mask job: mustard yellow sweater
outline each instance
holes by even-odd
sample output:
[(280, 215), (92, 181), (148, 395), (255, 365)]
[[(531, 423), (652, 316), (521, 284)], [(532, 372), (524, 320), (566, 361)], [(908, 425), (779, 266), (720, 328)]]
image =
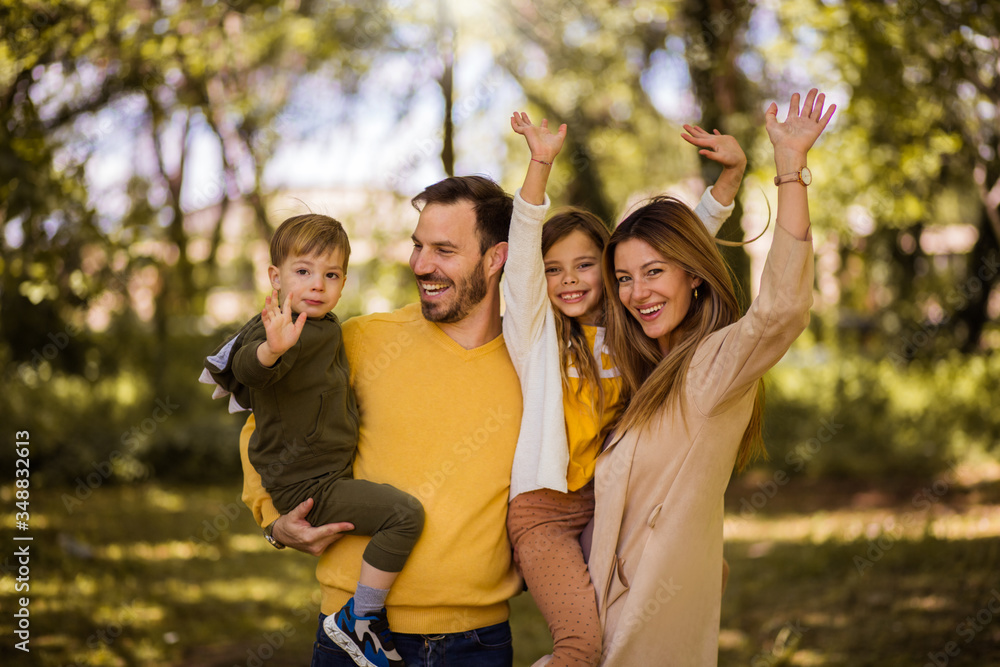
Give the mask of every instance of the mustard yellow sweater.
[[(509, 614), (507, 600), (521, 590), (521, 581), (513, 566), (505, 524), (513, 456), (519, 430), (522, 407), (519, 383), (501, 336), (476, 349), (464, 349), (421, 315), (418, 303), (394, 312), (353, 318), (342, 326), (361, 422), (354, 469), (354, 477), (392, 485), (419, 498), (427, 512), (424, 530), (387, 599), (388, 622), (396, 632), (426, 634), (461, 632), (505, 621)], [(322, 612), (333, 615), (355, 591), (367, 537), (346, 535), (321, 555), (316, 572), (323, 593)], [(240, 436), (245, 479), (243, 498), (262, 527), (279, 516), (245, 455), (253, 421), (252, 416)]]
[(603, 442), (596, 440), (601, 431), (616, 415), (615, 405), (618, 401), (621, 389), (621, 378), (605, 348), (605, 328), (583, 324), (582, 328), (590, 349), (601, 371), (600, 381), (604, 392), (604, 409), (598, 413), (597, 394), (593, 387), (583, 381), (576, 368), (569, 368), (569, 390), (563, 392), (563, 398), (569, 453), (567, 476), (568, 491), (576, 491), (594, 479), (596, 460)]

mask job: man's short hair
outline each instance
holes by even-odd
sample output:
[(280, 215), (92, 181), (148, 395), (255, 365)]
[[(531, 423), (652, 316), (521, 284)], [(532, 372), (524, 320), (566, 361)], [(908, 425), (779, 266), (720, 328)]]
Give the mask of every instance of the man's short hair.
[(270, 243), (270, 253), (271, 263), (275, 266), (280, 266), (290, 256), (309, 256), (328, 253), (340, 249), (343, 254), (343, 269), (346, 273), (350, 254), (350, 246), (347, 234), (340, 222), (328, 216), (310, 213), (288, 218), (282, 223), (272, 237)]
[(412, 205), (419, 211), (431, 204), (448, 205), (466, 201), (473, 205), (476, 217), (476, 225), (481, 255), (497, 244), (508, 240), (510, 223), (513, 210), (513, 198), (491, 179), (483, 176), (464, 176), (460, 177), (449, 177), (430, 186), (411, 200)]

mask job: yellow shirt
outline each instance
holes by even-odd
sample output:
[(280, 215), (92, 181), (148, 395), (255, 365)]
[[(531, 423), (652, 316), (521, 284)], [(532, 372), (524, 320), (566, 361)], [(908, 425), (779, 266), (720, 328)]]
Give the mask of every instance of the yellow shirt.
[(583, 329), (588, 345), (601, 369), (601, 380), (605, 397), (604, 410), (597, 415), (597, 397), (593, 387), (584, 384), (578, 395), (582, 380), (574, 367), (569, 369), (569, 389), (564, 391), (563, 401), (569, 447), (569, 461), (567, 473), (567, 484), (570, 491), (579, 490), (594, 478), (596, 460), (603, 443), (596, 438), (615, 415), (614, 407), (620, 395), (621, 379), (605, 349), (604, 340), (605, 331), (603, 327), (583, 325)]
[[(472, 351), (464, 349), (421, 315), (418, 303), (389, 314), (362, 316), (344, 322), (343, 333), (360, 414), (359, 444), (354, 464), (354, 477), (392, 485), (419, 498), (426, 512), (425, 528), (387, 599), (388, 619), (393, 630), (404, 633), (428, 634), (461, 632), (502, 622), (509, 617), (508, 599), (521, 591), (521, 581), (514, 568), (505, 525), (513, 455), (518, 436), (522, 407), (520, 385), (501, 336)], [(341, 608), (356, 589), (367, 536), (347, 536), (332, 545), (320, 558), (316, 573), (323, 591), (322, 612), (332, 614)], [(261, 525), (267, 525), (278, 516), (245, 455), (252, 418), (241, 437), (245, 474), (244, 499)]]

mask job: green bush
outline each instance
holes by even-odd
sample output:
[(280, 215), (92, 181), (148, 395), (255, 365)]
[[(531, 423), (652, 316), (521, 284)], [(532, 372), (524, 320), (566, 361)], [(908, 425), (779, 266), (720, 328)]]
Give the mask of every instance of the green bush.
[[(32, 479), (35, 483), (83, 486), (83, 493), (104, 484), (143, 481), (151, 478), (199, 481), (239, 478), (238, 432), (246, 418), (228, 414), (225, 400), (211, 401), (212, 388), (197, 382), (203, 357), (213, 349), (218, 337), (191, 337), (171, 339), (160, 361), (148, 357), (148, 350), (129, 350), (88, 377), (71, 374), (46, 364), (7, 364), (6, 391), (0, 395), (0, 420), (14, 430), (30, 432)], [(0, 452), (0, 464), (12, 464), (13, 450)]]
[[(125, 483), (149, 479), (193, 482), (239, 480), (240, 468), (237, 443), (244, 416), (228, 414), (225, 400), (211, 400), (212, 388), (197, 382), (203, 357), (213, 349), (222, 335), (172, 337), (162, 351), (148, 343), (121, 352), (88, 378), (42, 364), (33, 369), (6, 362), (6, 391), (0, 393), (0, 421), (15, 431), (28, 430), (31, 434), (32, 482), (91, 488), (96, 483)], [(816, 345), (796, 347), (768, 374), (765, 435), (771, 459), (766, 465), (792, 475), (870, 477), (925, 475), (941, 471), (957, 460), (1000, 453), (1000, 410), (994, 409), (996, 387), (1000, 386), (1000, 356), (950, 356), (931, 363), (896, 367), (891, 361), (838, 352)], [(13, 448), (0, 449), (0, 464), (12, 466)]]
[(818, 476), (882, 477), (932, 474), (944, 470), (956, 461), (984, 454), (995, 456), (1000, 452), (1000, 410), (995, 409), (995, 388), (1000, 386), (1000, 356), (964, 356), (957, 353), (930, 363), (913, 363), (904, 367), (888, 359), (870, 359), (857, 354), (835, 353), (817, 346), (807, 350), (794, 349), (768, 376), (765, 430), (772, 468)]

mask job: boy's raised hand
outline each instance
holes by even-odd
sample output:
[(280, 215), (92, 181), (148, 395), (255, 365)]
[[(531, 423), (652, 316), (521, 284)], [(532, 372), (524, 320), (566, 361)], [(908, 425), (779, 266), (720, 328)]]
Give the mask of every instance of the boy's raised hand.
[(555, 134), (549, 132), (547, 119), (543, 119), (540, 126), (534, 126), (525, 112), (514, 112), (511, 118), (511, 126), (514, 131), (525, 137), (533, 159), (541, 160), (551, 163), (561, 150), (567, 131), (567, 125), (562, 123)]
[(267, 340), (258, 347), (258, 358), (264, 366), (272, 366), (289, 349), (297, 342), (306, 322), (307, 315), (301, 312), (293, 322), (291, 305), (292, 293), (286, 296), (283, 307), (279, 307), (279, 296), (276, 289), (265, 299), (265, 305), (262, 311), (262, 320), (266, 332)]

